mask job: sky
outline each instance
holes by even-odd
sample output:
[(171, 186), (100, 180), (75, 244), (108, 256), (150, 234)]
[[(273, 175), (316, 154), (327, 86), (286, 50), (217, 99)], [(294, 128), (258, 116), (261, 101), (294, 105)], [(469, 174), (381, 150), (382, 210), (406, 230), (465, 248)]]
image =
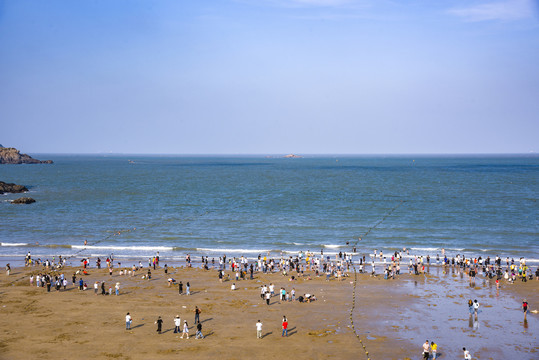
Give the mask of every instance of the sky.
[(63, 0), (0, 0), (0, 144), (31, 153), (223, 154), (415, 154), (526, 153), (539, 151), (539, 1), (531, 0), (177, 0)]

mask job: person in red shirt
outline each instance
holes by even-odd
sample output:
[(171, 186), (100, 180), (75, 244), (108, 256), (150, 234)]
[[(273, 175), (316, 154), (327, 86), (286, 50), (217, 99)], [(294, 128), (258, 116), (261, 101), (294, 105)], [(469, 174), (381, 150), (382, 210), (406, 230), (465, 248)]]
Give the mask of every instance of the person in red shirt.
[(287, 336), (288, 334), (288, 329), (287, 331), (288, 326), (288, 322), (286, 318), (286, 316), (283, 317), (282, 328), (282, 337)]

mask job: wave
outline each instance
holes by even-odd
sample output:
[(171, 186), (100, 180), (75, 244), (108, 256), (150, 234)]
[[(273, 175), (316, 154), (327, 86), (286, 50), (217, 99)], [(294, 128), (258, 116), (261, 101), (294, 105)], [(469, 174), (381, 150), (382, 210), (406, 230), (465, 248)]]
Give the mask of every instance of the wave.
[(196, 251), (215, 252), (222, 252), (223, 254), (240, 253), (255, 253), (264, 254), (269, 252), (271, 250), (265, 249), (217, 249), (211, 248), (213, 249), (207, 248), (196, 248)]
[(428, 248), (416, 247), (418, 248), (414, 247), (411, 247), (410, 250), (423, 251), (433, 251), (442, 250), (439, 248)]
[(2, 242), (1, 241), (0, 246), (15, 246), (13, 247), (17, 246), (21, 247), (26, 246), (31, 246), (30, 244), (26, 243), (8, 243)]
[(102, 245), (104, 246), (98, 245), (70, 245), (74, 249), (90, 250), (95, 249), (113, 250), (114, 251), (119, 250), (142, 251), (173, 251), (174, 247), (160, 246), (108, 246)]
[(333, 249), (337, 248), (346, 247), (346, 245), (321, 245), (325, 248), (333, 248)]

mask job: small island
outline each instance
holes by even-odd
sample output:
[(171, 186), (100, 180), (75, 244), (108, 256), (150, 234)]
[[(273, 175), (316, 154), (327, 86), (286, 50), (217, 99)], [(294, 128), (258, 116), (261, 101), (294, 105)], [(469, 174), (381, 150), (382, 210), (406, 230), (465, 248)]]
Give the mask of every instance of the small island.
[(2, 181), (0, 181), (0, 195), (4, 194), (5, 193), (21, 193), (26, 192), (29, 190), (24, 186), (11, 183), (6, 183)]
[(35, 199), (27, 197), (22, 197), (11, 201), (11, 204), (28, 204), (35, 203), (36, 201)]
[(292, 154), (287, 154), (289, 155), (285, 155), (284, 158), (301, 158), (303, 157), (298, 155)]
[(21, 154), (20, 151), (15, 148), (4, 147), (0, 144), (0, 164), (52, 164), (53, 162), (52, 160), (48, 160), (42, 161), (35, 159), (30, 156), (26, 154)]

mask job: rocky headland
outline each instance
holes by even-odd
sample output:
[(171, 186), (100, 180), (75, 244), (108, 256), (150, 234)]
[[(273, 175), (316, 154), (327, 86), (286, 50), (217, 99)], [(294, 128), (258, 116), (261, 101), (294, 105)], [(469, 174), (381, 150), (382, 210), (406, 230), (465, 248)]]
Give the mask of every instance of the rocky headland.
[(48, 160), (42, 161), (35, 159), (30, 156), (26, 154), (21, 154), (20, 151), (15, 148), (9, 148), (0, 146), (0, 164), (52, 164), (53, 162), (52, 160)]

